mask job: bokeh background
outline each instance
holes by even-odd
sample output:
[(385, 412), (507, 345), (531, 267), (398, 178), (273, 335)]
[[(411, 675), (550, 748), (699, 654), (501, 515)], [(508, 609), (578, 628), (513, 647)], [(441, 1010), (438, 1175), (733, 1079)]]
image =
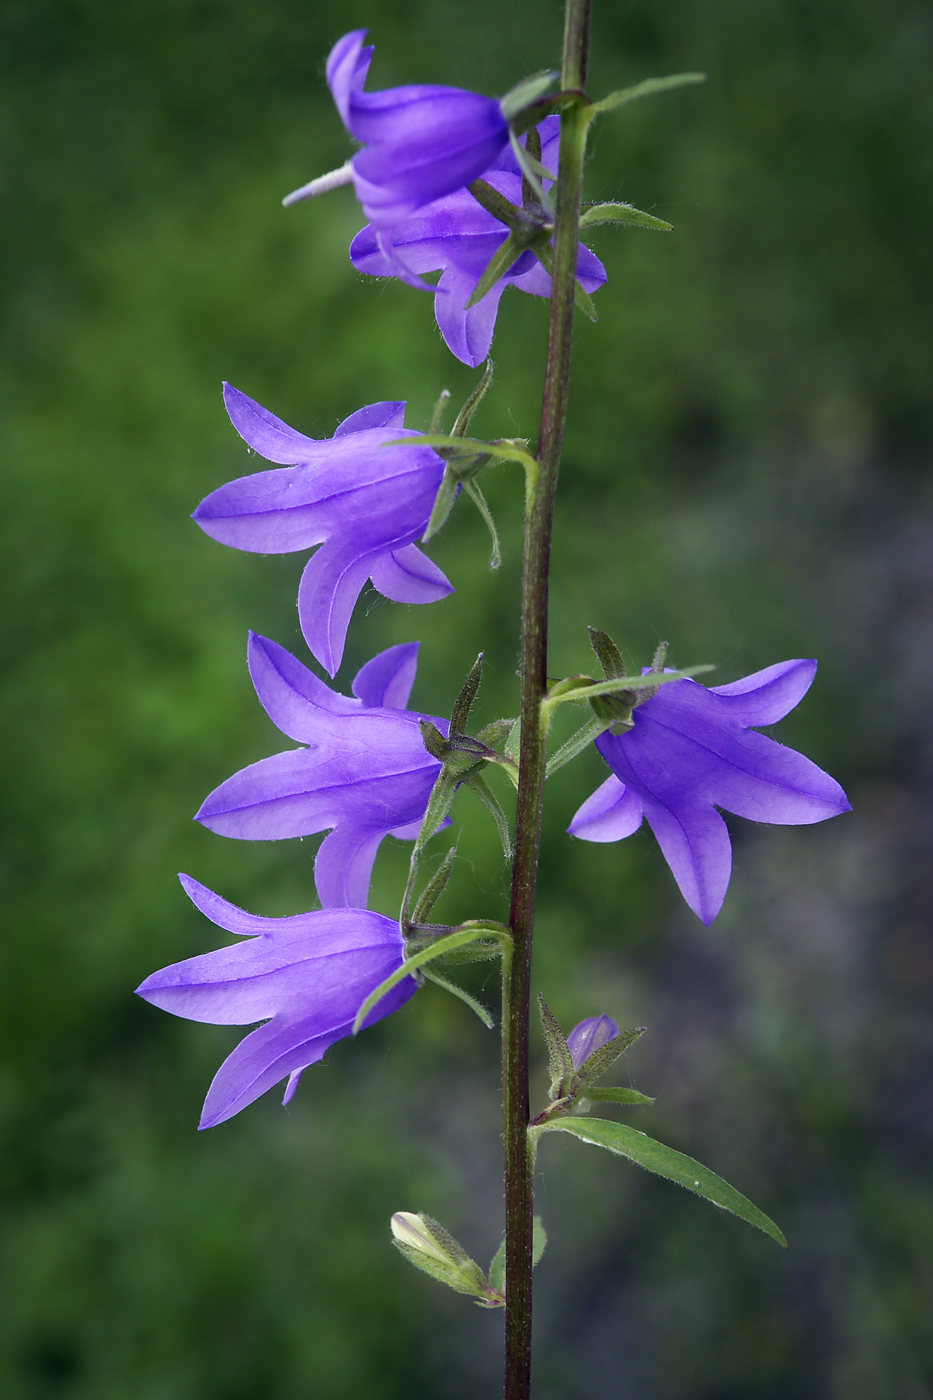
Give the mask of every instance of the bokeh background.
[[(322, 436), (364, 402), (407, 397), (417, 427), (444, 386), (461, 399), (476, 380), (439, 341), (428, 296), (356, 276), (345, 250), (360, 221), (351, 191), (284, 212), (281, 195), (346, 158), (347, 142), (323, 83), (323, 58), (343, 31), (368, 24), (377, 46), (372, 85), (435, 80), (497, 93), (558, 58), (561, 12), (552, 1), (358, 0), (2, 0), (2, 168), (3, 746), (0, 1393), (14, 1400), (344, 1400), (497, 1395), (501, 1322), (414, 1272), (388, 1245), (388, 1214), (403, 1207), (437, 1214), (485, 1262), (498, 1245), (501, 1202), (495, 1037), (436, 988), (308, 1074), (289, 1111), (270, 1096), (215, 1131), (194, 1132), (203, 1092), (238, 1032), (174, 1021), (131, 995), (145, 974), (219, 943), (175, 882), (182, 869), (258, 913), (311, 908), (313, 841), (252, 845), (222, 840), (189, 820), (206, 793), (232, 771), (283, 746), (252, 694), (244, 662), (248, 625), (305, 654), (292, 601), (302, 560), (245, 556), (211, 543), (186, 517), (209, 489), (251, 468), (221, 409), (224, 377), (306, 432)], [(592, 242), (610, 270), (597, 326), (581, 325), (555, 548), (553, 671), (587, 670), (586, 623), (609, 629), (639, 666), (663, 635), (681, 664), (714, 660), (722, 682), (790, 655), (821, 657), (814, 691), (777, 732), (844, 781), (856, 810), (822, 827), (778, 830), (735, 821), (735, 872), (724, 912), (709, 932), (684, 908), (648, 834), (599, 848), (561, 834), (576, 805), (603, 776), (595, 751), (555, 779), (548, 811), (536, 980), (566, 1025), (600, 1011), (651, 1029), (625, 1061), (625, 1078), (658, 1099), (628, 1119), (718, 1170), (780, 1221), (789, 1253), (686, 1193), (560, 1135), (543, 1145), (539, 1201), (552, 1240), (538, 1274), (537, 1393), (541, 1400), (919, 1400), (932, 1394), (933, 876), (929, 862), (933, 612), (930, 283), (933, 13), (919, 0), (597, 0), (591, 89), (598, 94), (648, 75), (703, 68), (709, 84), (619, 112), (598, 130), (586, 194), (628, 200), (675, 223), (674, 236), (599, 229)], [(477, 649), (488, 654), (483, 716), (514, 712), (520, 483), (507, 466), (486, 477), (507, 553), (496, 575), (473, 508), (459, 507), (433, 551), (459, 591), (434, 608), (406, 609), (369, 594), (353, 625), (342, 682), (377, 648), (423, 638), (417, 707), (443, 713)], [(546, 306), (512, 291), (505, 296), (480, 432), (536, 434)], [(505, 870), (484, 816), (464, 803), (463, 859), (444, 908), (450, 919), (505, 909)], [(405, 852), (399, 845), (379, 859), (373, 907), (396, 908)], [(493, 978), (481, 969), (470, 986), (494, 1004)]]

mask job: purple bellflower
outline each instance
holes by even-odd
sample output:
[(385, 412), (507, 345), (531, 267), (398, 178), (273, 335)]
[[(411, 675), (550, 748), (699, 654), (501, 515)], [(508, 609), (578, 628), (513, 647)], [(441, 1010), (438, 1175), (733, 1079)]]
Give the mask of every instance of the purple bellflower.
[(382, 253), (396, 275), (416, 285), (424, 285), (394, 251), (396, 227), (416, 210), (466, 185), (483, 174), (508, 143), (508, 122), (498, 101), (462, 89), (435, 85), (411, 85), (368, 93), (363, 90), (374, 48), (364, 45), (365, 29), (347, 34), (333, 48), (327, 62), (327, 80), (340, 115), (350, 134), (365, 145), (350, 161), (350, 171), (358, 198), (375, 231)]
[(618, 1024), (605, 1013), (599, 1016), (588, 1018), (576, 1025), (566, 1039), (574, 1069), (579, 1069), (591, 1055), (619, 1033)]
[(429, 448), (416, 444), (387, 447), (382, 444), (417, 434), (404, 428), (404, 402), (382, 402), (360, 409), (342, 422), (331, 439), (314, 440), (294, 430), (243, 393), (225, 384), (223, 397), (234, 428), (252, 449), (270, 461), (289, 465), (234, 480), (209, 494), (192, 516), (211, 538), (243, 550), (267, 554), (293, 552), (321, 545), (303, 570), (298, 597), (299, 618), (308, 647), (332, 677), (340, 664), (352, 610), (366, 580), (391, 601), (427, 604), (452, 592), (448, 579), (414, 543), (425, 530), (444, 471), (444, 462)]
[[(137, 989), (138, 994), (159, 1008), (191, 1020), (228, 1026), (265, 1022), (244, 1038), (221, 1066), (208, 1091), (199, 1126), (205, 1129), (226, 1121), (287, 1076), (284, 1104), (291, 1099), (303, 1070), (321, 1059), (332, 1044), (351, 1033), (355, 1017), (365, 998), (402, 964), (406, 952), (397, 921), (363, 909), (327, 909), (284, 917), (262, 917), (249, 914), (183, 874), (180, 881), (196, 907), (214, 923), (247, 941), (179, 962), (151, 975)], [(382, 998), (363, 1024), (370, 1025), (397, 1009), (413, 995), (418, 985), (408, 976)]]
[(595, 743), (614, 774), (579, 808), (568, 831), (573, 835), (595, 842), (617, 841), (632, 834), (646, 817), (688, 905), (709, 926), (721, 908), (731, 874), (731, 847), (727, 828), (716, 807), (756, 821), (777, 824), (811, 824), (849, 810), (850, 804), (838, 783), (803, 755), (749, 729), (778, 721), (800, 702), (814, 678), (817, 663), (811, 659), (781, 662), (733, 683), (709, 689), (689, 679), (668, 683), (632, 712), (633, 728), (617, 736), (607, 731)]
[[(411, 214), (394, 229), (394, 257), (385, 255), (377, 225), (367, 226), (353, 239), (349, 256), (357, 270), (376, 276), (398, 276), (397, 261), (402, 258), (407, 267), (418, 273), (442, 270), (435, 297), (435, 316), (444, 340), (458, 359), (476, 368), (489, 354), (500, 298), (508, 284), (537, 296), (550, 297), (552, 279), (531, 250), (525, 251), (476, 305), (467, 310), (466, 304), (490, 260), (508, 236), (508, 229), (478, 203), (469, 190), (462, 188)], [(507, 146), (483, 174), (483, 179), (516, 206), (522, 205), (522, 175), (512, 150)], [(578, 256), (578, 277), (586, 292), (594, 292), (608, 279), (601, 261), (582, 244)], [(556, 174), (559, 148), (559, 118), (551, 115), (540, 124), (542, 164)]]
[(416, 838), (441, 764), (425, 750), (418, 721), (429, 718), (446, 737), (449, 722), (405, 709), (417, 667), (418, 643), (395, 645), (365, 664), (352, 682), (353, 698), (334, 692), (280, 645), (251, 633), (248, 655), (251, 675), (260, 700), (273, 722), (289, 737), (308, 747), (284, 751), (241, 770), (209, 794), (195, 818), (217, 834), (243, 839), (269, 840), (304, 836), (332, 828), (317, 852), (314, 878), (322, 905), (360, 907), (366, 904), (372, 868), (380, 842), (388, 833), (405, 840)]

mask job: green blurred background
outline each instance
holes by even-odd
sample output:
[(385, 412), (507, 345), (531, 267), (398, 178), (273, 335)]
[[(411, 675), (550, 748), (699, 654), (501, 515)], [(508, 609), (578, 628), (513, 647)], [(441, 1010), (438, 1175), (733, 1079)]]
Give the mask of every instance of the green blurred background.
[[(232, 771), (283, 746), (252, 694), (244, 662), (248, 625), (305, 654), (292, 603), (302, 560), (251, 557), (214, 545), (185, 518), (204, 493), (251, 468), (219, 401), (222, 377), (318, 437), (367, 401), (407, 397), (411, 425), (424, 425), (441, 387), (462, 399), (477, 377), (451, 359), (434, 328), (430, 298), (355, 275), (345, 250), (360, 221), (350, 190), (285, 212), (281, 195), (346, 158), (347, 141), (322, 82), (325, 53), (346, 29), (367, 25), (377, 46), (372, 85), (435, 80), (497, 93), (559, 56), (559, 5), (418, 0), (5, 0), (0, 9), (2, 181), (3, 745), (0, 1394), (13, 1400), (335, 1400), (497, 1395), (501, 1322), (415, 1273), (388, 1245), (388, 1214), (403, 1207), (437, 1214), (484, 1261), (498, 1245), (501, 1203), (495, 1037), (436, 988), (308, 1074), (289, 1111), (272, 1095), (209, 1134), (194, 1132), (203, 1092), (238, 1032), (175, 1021), (132, 997), (145, 974), (219, 942), (176, 885), (182, 869), (258, 913), (310, 908), (313, 841), (251, 846), (222, 840), (189, 820), (206, 793)], [(598, 94), (648, 75), (704, 68), (708, 85), (620, 111), (598, 130), (586, 194), (626, 199), (675, 223), (674, 236), (599, 229), (593, 243), (610, 271), (597, 326), (581, 325), (555, 547), (553, 671), (587, 669), (586, 623), (609, 629), (641, 665), (663, 635), (681, 664), (715, 660), (722, 682), (790, 655), (822, 658), (814, 691), (778, 731), (845, 782), (855, 813), (812, 829), (761, 828), (735, 821), (735, 874), (723, 914), (708, 933), (683, 906), (648, 835), (602, 848), (569, 841), (562, 827), (602, 775), (594, 752), (554, 780), (545, 849), (536, 980), (566, 1025), (597, 1011), (648, 1027), (625, 1072), (658, 1103), (626, 1117), (721, 1172), (783, 1224), (789, 1253), (694, 1198), (562, 1136), (543, 1144), (539, 1202), (552, 1240), (538, 1274), (537, 1393), (541, 1400), (918, 1400), (931, 1395), (933, 976), (929, 709), (933, 703), (930, 264), (933, 12), (918, 0), (597, 0), (591, 87)], [(459, 590), (434, 608), (406, 609), (369, 594), (353, 623), (342, 683), (379, 647), (423, 638), (416, 706), (442, 713), (478, 648), (487, 649), (484, 718), (514, 712), (520, 491), (514, 469), (487, 476), (507, 547), (504, 568), (489, 574), (483, 525), (462, 505), (432, 550)], [(500, 372), (475, 427), (488, 434), (536, 432), (546, 306), (507, 293), (494, 352)], [(450, 918), (503, 911), (506, 875), (486, 820), (464, 804), (463, 862), (444, 909)], [(394, 911), (405, 852), (399, 845), (379, 858), (373, 907)], [(470, 984), (493, 1003), (491, 975)]]

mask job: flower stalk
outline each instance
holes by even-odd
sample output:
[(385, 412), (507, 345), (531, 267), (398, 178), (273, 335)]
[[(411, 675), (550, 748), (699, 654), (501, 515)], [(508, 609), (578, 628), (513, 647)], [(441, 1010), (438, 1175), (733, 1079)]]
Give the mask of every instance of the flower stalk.
[[(569, 394), (572, 325), (575, 299), (583, 163), (589, 112), (583, 100), (568, 103), (561, 122), (560, 167), (556, 193), (556, 230), (549, 329), (537, 472), (529, 483), (524, 536), (521, 656), (521, 736), (513, 873), (509, 922), (514, 946), (504, 993), (503, 1060), (506, 1226), (505, 1400), (528, 1400), (530, 1389), (533, 1241), (533, 1163), (529, 1140), (529, 1040), (531, 955), (546, 762), (546, 726), (542, 707), (547, 691), (548, 580), (553, 513)], [(561, 88), (582, 94), (585, 89), (591, 0), (567, 0)]]

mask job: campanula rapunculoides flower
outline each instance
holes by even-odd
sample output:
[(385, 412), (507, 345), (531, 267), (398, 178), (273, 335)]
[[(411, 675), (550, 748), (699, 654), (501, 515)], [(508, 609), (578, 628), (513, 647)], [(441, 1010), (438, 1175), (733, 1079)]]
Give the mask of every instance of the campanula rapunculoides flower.
[(364, 45), (365, 29), (347, 34), (334, 47), (327, 61), (327, 80), (340, 115), (350, 134), (365, 145), (351, 161), (353, 184), (365, 214), (378, 233), (386, 256), (393, 264), (395, 274), (414, 281), (406, 259), (400, 260), (393, 254), (394, 231), (401, 221), (419, 208), (466, 185), (484, 173), (508, 142), (508, 123), (497, 100), (457, 88), (433, 85), (411, 85), (368, 93), (363, 90), (374, 48)]
[(572, 835), (600, 843), (627, 838), (647, 819), (687, 903), (708, 926), (722, 907), (731, 872), (731, 847), (727, 828), (716, 807), (755, 821), (782, 825), (816, 823), (850, 809), (840, 784), (802, 755), (750, 729), (778, 721), (800, 702), (815, 677), (816, 661), (792, 660), (774, 665), (730, 684), (709, 689), (689, 679), (668, 683), (632, 712), (633, 728), (617, 736), (606, 731), (595, 743), (614, 774), (578, 809), (569, 829)]
[[(320, 1060), (330, 1046), (351, 1033), (355, 1017), (365, 998), (402, 964), (406, 952), (397, 921), (363, 909), (327, 909), (283, 917), (254, 917), (184, 874), (180, 880), (193, 903), (211, 922), (247, 940), (170, 966), (148, 977), (136, 991), (147, 1001), (177, 1016), (213, 1024), (240, 1025), (265, 1022), (242, 1040), (220, 1068), (208, 1091), (199, 1127), (208, 1128), (224, 1122), (287, 1077), (284, 1103), (292, 1097), (302, 1070)], [(363, 1024), (369, 1025), (395, 1011), (415, 993), (416, 983), (408, 976), (380, 1000)]]
[(225, 403), (234, 427), (247, 444), (267, 460), (290, 465), (237, 479), (212, 492), (192, 515), (210, 537), (242, 550), (268, 554), (293, 552), (321, 545), (303, 570), (297, 603), (303, 634), (311, 652), (333, 677), (340, 664), (352, 610), (367, 578), (386, 597), (405, 604), (438, 601), (453, 590), (447, 578), (413, 542), (424, 533), (444, 471), (444, 462), (429, 448), (419, 445), (383, 446), (387, 442), (417, 435), (403, 427), (405, 402), (380, 402), (357, 411), (339, 425), (332, 439), (314, 440), (296, 431), (241, 392), (225, 384)]
[(205, 801), (195, 818), (215, 833), (237, 838), (267, 840), (305, 836), (333, 828), (318, 850), (314, 878), (323, 906), (365, 906), (377, 848), (386, 834), (415, 839), (441, 765), (425, 748), (418, 722), (428, 718), (446, 735), (448, 722), (405, 709), (417, 667), (418, 643), (397, 645), (371, 659), (354, 678), (352, 698), (333, 691), (284, 648), (254, 633), (249, 642), (249, 668), (260, 702), (280, 731), (307, 747), (288, 750), (250, 765), (219, 786)]
[[(442, 270), (434, 302), (436, 319), (447, 346), (462, 361), (475, 368), (489, 355), (500, 298), (508, 284), (537, 296), (550, 297), (551, 279), (531, 249), (525, 252), (475, 306), (467, 310), (465, 306), (492, 256), (508, 236), (508, 229), (478, 203), (468, 189), (461, 189), (408, 216), (396, 229), (392, 238), (398, 255), (416, 273)], [(399, 275), (391, 259), (382, 252), (375, 226), (367, 226), (352, 240), (350, 258), (359, 271), (377, 276)], [(517, 207), (522, 205), (522, 176), (511, 148), (505, 148), (482, 178)], [(605, 268), (590, 250), (581, 245), (578, 256), (578, 277), (586, 292), (595, 292), (606, 280)], [(559, 117), (548, 117), (540, 125), (543, 165), (556, 173), (559, 147)]]
[(578, 1070), (591, 1055), (619, 1033), (618, 1024), (605, 1013), (599, 1016), (588, 1018), (576, 1025), (566, 1038), (574, 1068)]

